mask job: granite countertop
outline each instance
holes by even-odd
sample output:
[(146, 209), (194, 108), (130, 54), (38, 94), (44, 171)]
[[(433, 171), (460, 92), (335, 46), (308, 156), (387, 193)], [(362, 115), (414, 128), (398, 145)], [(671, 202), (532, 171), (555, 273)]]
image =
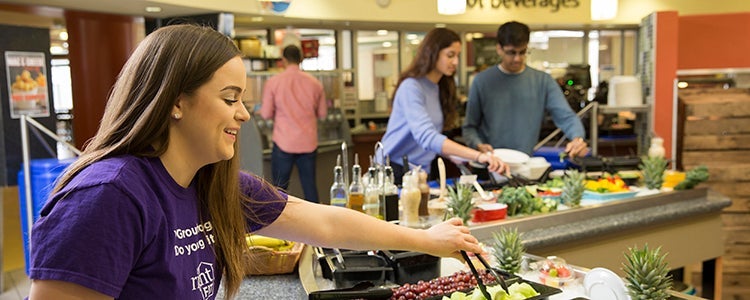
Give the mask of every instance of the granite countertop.
[[(300, 281), (298, 273), (294, 273), (278, 275), (257, 275), (246, 277), (241, 284), (240, 289), (235, 299), (271, 300), (284, 299), (305, 299), (309, 298)], [(222, 286), (216, 299), (226, 299)]]
[(548, 227), (542, 227), (524, 232), (524, 245), (528, 248), (535, 248), (544, 247), (575, 239), (581, 239), (599, 236), (635, 227), (664, 223), (675, 219), (686, 218), (691, 216), (715, 212), (720, 212), (723, 208), (731, 205), (731, 200), (725, 197), (710, 193), (707, 197), (692, 198), (660, 205), (656, 210), (653, 206), (632, 210), (623, 210), (622, 212), (590, 218), (580, 218), (581, 221), (555, 225), (553, 231)]

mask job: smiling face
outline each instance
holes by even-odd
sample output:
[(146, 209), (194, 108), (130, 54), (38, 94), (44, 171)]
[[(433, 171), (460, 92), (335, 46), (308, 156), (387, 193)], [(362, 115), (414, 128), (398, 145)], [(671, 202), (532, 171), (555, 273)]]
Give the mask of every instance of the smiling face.
[(241, 123), (249, 120), (250, 115), (241, 100), (246, 84), (246, 73), (244, 65), (240, 57), (235, 57), (218, 69), (207, 83), (201, 86), (191, 94), (182, 94), (173, 108), (171, 114), (173, 125), (170, 131), (169, 148), (176, 147), (176, 151), (181, 154), (186, 161), (199, 163), (200, 166), (232, 158), (235, 154), (234, 149)]
[(435, 65), (435, 71), (439, 72), (442, 75), (446, 76), (450, 76), (454, 74), (458, 65), (461, 46), (460, 42), (454, 42), (448, 47), (444, 48), (440, 50), (437, 61)]

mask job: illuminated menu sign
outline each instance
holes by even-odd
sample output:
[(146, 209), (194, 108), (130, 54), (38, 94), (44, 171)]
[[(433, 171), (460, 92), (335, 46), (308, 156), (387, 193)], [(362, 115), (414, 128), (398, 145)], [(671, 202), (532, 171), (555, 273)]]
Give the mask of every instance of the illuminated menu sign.
[(9, 95), (11, 118), (16, 119), (23, 115), (35, 117), (47, 117), (50, 115), (49, 108), (48, 84), (46, 68), (46, 59), (44, 53), (40, 52), (24, 52), (6, 51), (5, 56), (7, 80)]

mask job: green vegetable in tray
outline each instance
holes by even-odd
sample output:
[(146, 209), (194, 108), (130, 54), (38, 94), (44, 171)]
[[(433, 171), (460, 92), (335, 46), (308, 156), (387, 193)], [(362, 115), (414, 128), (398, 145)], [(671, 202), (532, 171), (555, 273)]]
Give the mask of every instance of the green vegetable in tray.
[(498, 202), (508, 205), (507, 214), (509, 216), (513, 216), (521, 214), (525, 214), (529, 215), (537, 213), (544, 213), (557, 210), (557, 202), (553, 200), (545, 199), (532, 195), (525, 187), (504, 187), (498, 198)]
[[(488, 292), (493, 298), (488, 300), (521, 300), (533, 297), (539, 295), (539, 294), (532, 286), (525, 282), (521, 283), (515, 282), (508, 287), (509, 293), (507, 293), (498, 285), (486, 287)], [(453, 292), (450, 297), (443, 296), (442, 300), (487, 300), (477, 287), (473, 292), (468, 294), (461, 292)]]
[(674, 188), (676, 190), (682, 190), (691, 189), (700, 183), (709, 179), (709, 175), (707, 167), (704, 165), (700, 165), (690, 170), (685, 173), (685, 180), (677, 184)]
[(539, 188), (562, 188), (564, 185), (562, 177), (557, 177), (548, 180), (539, 186)]

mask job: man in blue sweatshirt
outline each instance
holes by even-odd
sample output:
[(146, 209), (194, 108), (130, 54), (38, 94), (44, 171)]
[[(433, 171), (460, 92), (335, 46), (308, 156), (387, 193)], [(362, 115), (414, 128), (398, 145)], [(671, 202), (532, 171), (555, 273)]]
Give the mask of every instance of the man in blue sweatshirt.
[(533, 148), (538, 141), (545, 111), (549, 112), (554, 122), (570, 141), (566, 146), (565, 152), (570, 156), (585, 156), (588, 151), (583, 124), (567, 102), (558, 84), (548, 73), (526, 66), (530, 30), (528, 26), (519, 22), (511, 21), (500, 26), (497, 33), (497, 52), (503, 58), (497, 67), (491, 67), (477, 74), (471, 85), (462, 134), (468, 145), (482, 152), (491, 151), (495, 148), (508, 148), (532, 154)]

